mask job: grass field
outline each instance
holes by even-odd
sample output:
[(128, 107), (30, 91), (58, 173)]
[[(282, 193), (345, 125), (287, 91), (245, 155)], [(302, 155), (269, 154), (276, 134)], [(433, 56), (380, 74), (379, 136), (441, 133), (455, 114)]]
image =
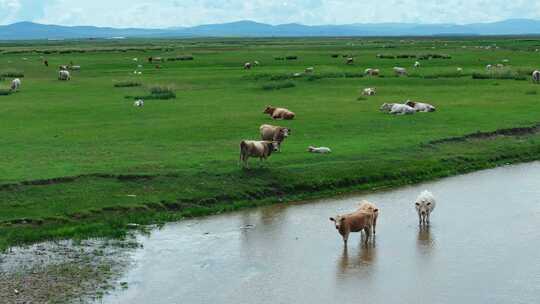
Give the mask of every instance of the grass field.
[[(250, 39), (84, 41), (7, 43), (0, 44), (0, 91), (9, 87), (10, 76), (24, 74), (21, 92), (0, 96), (0, 119), (2, 126), (0, 151), (0, 247), (50, 238), (123, 235), (127, 223), (161, 222), (255, 205), (405, 184), (490, 167), (505, 163), (540, 159), (540, 137), (534, 128), (526, 134), (482, 136), (430, 144), (431, 141), (500, 129), (536, 126), (540, 121), (539, 86), (532, 83), (529, 72), (540, 66), (540, 39), (508, 38), (444, 39), (322, 39)], [(243, 139), (258, 139), (258, 125), (273, 122), (261, 112), (267, 104), (286, 107), (297, 113), (296, 120), (277, 123), (293, 129), (282, 150), (262, 166), (252, 159), (252, 170), (241, 170), (238, 165), (239, 142)], [(378, 110), (382, 102), (402, 102), (407, 99), (426, 101), (439, 107), (436, 113), (420, 113), (410, 116), (391, 116)], [(57, 81), (57, 66), (72, 62), (82, 68), (72, 72), (72, 81)], [(176, 97), (171, 99), (148, 99), (152, 87), (171, 88)], [(330, 155), (315, 155), (305, 152), (309, 145), (330, 146), (334, 152)], [(173, 60), (160, 63), (160, 69), (147, 62), (146, 57), (176, 58), (190, 55), (194, 60)], [(410, 76), (398, 78), (391, 73), (394, 65), (409, 68)], [(364, 68), (381, 68), (382, 77), (362, 77)], [(484, 66), (505, 61), (509, 63), (499, 72), (487, 72)], [(377, 87), (378, 96), (361, 97), (360, 91), (366, 87)], [(291, 77), (311, 66), (316, 70), (312, 76)], [(147, 97), (143, 108), (133, 107), (133, 99), (139, 96)], [(249, 71), (243, 70), (243, 63), (256, 60), (262, 63)], [(355, 65), (346, 65), (344, 55), (355, 56)], [(425, 54), (446, 55), (451, 58), (419, 58)], [(423, 65), (417, 69), (412, 67), (416, 59)], [(49, 61), (50, 67), (43, 66), (41, 56)], [(297, 56), (297, 60), (286, 60), (286, 56)], [(413, 54), (418, 58), (398, 58)]]

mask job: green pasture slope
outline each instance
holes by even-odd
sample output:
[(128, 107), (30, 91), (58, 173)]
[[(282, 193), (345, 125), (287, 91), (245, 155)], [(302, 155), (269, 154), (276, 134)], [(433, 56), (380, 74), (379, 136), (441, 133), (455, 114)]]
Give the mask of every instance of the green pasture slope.
[[(436, 140), (495, 130), (536, 126), (540, 121), (540, 86), (532, 83), (529, 72), (540, 67), (540, 39), (504, 38), (449, 39), (244, 39), (87, 41), (0, 43), (0, 74), (8, 74), (0, 83), (0, 89), (7, 89), (12, 73), (24, 73), (21, 92), (0, 97), (0, 247), (58, 237), (122, 236), (128, 223), (161, 222), (262, 204), (399, 185), (456, 174), (512, 162), (540, 159), (540, 137), (534, 128), (499, 135), (431, 143)], [(296, 120), (277, 123), (292, 128), (292, 135), (284, 144), (282, 153), (273, 155), (265, 165), (252, 160), (250, 171), (238, 167), (239, 142), (243, 139), (257, 139), (259, 125), (273, 122), (261, 112), (267, 104), (287, 107), (297, 113)], [(437, 112), (403, 116), (392, 116), (379, 112), (382, 102), (400, 102), (410, 98), (431, 103), (438, 107)], [(132, 96), (147, 95), (151, 86), (167, 86), (173, 88), (177, 98), (165, 100), (147, 100), (143, 108), (134, 108)], [(412, 69), (415, 58), (378, 59), (377, 54), (392, 56), (401, 55), (446, 54), (452, 58), (421, 60), (422, 68)], [(69, 82), (57, 81), (57, 65), (71, 63), (81, 66)], [(164, 61), (159, 69), (145, 60), (150, 56), (170, 58), (192, 54), (194, 61)], [(305, 152), (309, 145), (329, 146), (334, 152), (329, 155), (315, 155)], [(509, 60), (503, 72), (486, 73), (485, 65), (501, 63), (505, 59)], [(393, 77), (392, 66), (404, 66), (411, 72), (410, 77)], [(382, 69), (382, 77), (359, 77), (367, 67)], [(362, 98), (359, 91), (366, 87), (377, 87), (378, 96)], [(314, 75), (295, 78), (289, 76), (311, 66), (315, 68)], [(115, 84), (126, 81), (139, 82), (141, 87), (115, 88)], [(250, 71), (242, 70), (244, 62), (256, 60), (262, 63)], [(343, 55), (353, 55), (355, 65), (345, 65)], [(298, 60), (275, 60), (287, 56), (297, 56)], [(49, 68), (41, 63), (41, 55), (50, 62)], [(142, 64), (140, 77), (132, 74)], [(475, 79), (498, 76), (502, 79)], [(457, 67), (464, 68), (461, 75), (456, 72)]]

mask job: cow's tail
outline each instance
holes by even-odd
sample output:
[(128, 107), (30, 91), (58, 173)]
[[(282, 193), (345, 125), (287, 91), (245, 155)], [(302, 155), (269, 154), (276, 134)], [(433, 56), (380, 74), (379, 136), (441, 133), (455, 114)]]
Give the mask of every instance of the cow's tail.
[(245, 158), (245, 154), (247, 150), (247, 145), (245, 141), (242, 141), (240, 144), (240, 153), (239, 166), (242, 166)]

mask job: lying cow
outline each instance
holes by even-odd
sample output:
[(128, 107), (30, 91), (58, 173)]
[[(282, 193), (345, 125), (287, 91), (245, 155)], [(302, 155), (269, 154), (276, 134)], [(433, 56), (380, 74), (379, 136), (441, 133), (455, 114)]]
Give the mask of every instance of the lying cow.
[(405, 104), (413, 108), (418, 112), (435, 112), (436, 110), (436, 108), (432, 105), (426, 103), (416, 102), (408, 100)]
[(351, 232), (358, 232), (365, 231), (366, 236), (364, 241), (367, 243), (371, 235), (371, 228), (373, 221), (373, 214), (368, 212), (357, 210), (355, 212), (343, 215), (339, 215), (334, 218), (330, 217), (329, 219), (335, 223), (335, 227), (336, 229), (342, 237), (345, 245), (347, 247), (348, 237)]
[(259, 141), (245, 140), (240, 143), (240, 160), (241, 166), (249, 168), (248, 161), (249, 157), (258, 157), (261, 161), (267, 159), (273, 152), (277, 151), (277, 144), (271, 141)]
[(267, 106), (264, 111), (263, 113), (265, 114), (269, 114), (274, 120), (280, 119), (287, 120), (291, 120), (295, 118), (295, 113), (292, 112), (285, 108), (278, 108), (270, 106)]
[(309, 146), (308, 148), (308, 152), (313, 153), (324, 154), (328, 154), (332, 152), (330, 148), (326, 147), (319, 147)]
[(436, 203), (435, 199), (432, 193), (426, 190), (421, 193), (418, 197), (415, 202), (415, 208), (418, 214), (419, 220), (420, 225), (424, 224), (429, 225), (430, 221), (430, 215), (433, 211), (435, 207)]
[(417, 113), (415, 109), (405, 104), (391, 103), (384, 103), (380, 108), (381, 111), (391, 113), (389, 114), (399, 115), (412, 114)]
[(372, 221), (373, 219), (372, 226), (373, 234), (376, 234), (376, 231), (377, 219), (379, 215), (379, 208), (374, 204), (370, 202), (363, 200), (365, 201), (362, 201), (358, 209), (360, 211), (362, 211), (368, 213), (372, 213), (373, 216)]
[(272, 141), (276, 143), (278, 147), (278, 151), (281, 151), (281, 144), (291, 133), (291, 129), (283, 127), (270, 125), (268, 124), (264, 124), (262, 125), (261, 125), (259, 129), (260, 129), (261, 139), (265, 141)]
[(532, 76), (533, 82), (538, 83), (540, 83), (540, 71), (536, 70), (532, 73)]
[(366, 88), (362, 91), (362, 95), (367, 96), (372, 96), (376, 95), (376, 88)]
[(18, 78), (16, 78), (12, 80), (10, 89), (13, 91), (18, 91), (20, 89), (21, 85), (21, 80)]
[(67, 81), (71, 79), (69, 71), (65, 70), (60, 70), (59, 73), (58, 80)]
[(394, 73), (398, 76), (407, 76), (408, 74), (407, 70), (405, 68), (399, 67), (394, 67), (393, 69)]

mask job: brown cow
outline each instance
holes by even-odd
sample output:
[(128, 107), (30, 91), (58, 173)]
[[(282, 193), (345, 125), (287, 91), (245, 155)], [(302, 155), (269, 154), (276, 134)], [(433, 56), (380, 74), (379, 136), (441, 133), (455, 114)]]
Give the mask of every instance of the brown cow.
[(275, 120), (279, 119), (290, 120), (294, 119), (295, 115), (296, 114), (292, 112), (285, 108), (278, 108), (270, 106), (267, 106), (263, 113), (268, 114)]
[(366, 212), (368, 213), (372, 213), (373, 217), (372, 219), (373, 221), (372, 225), (373, 233), (374, 234), (376, 234), (376, 230), (377, 220), (379, 213), (379, 208), (374, 204), (370, 202), (363, 200), (365, 201), (362, 201), (358, 209), (360, 211)]
[(335, 223), (335, 227), (343, 238), (344, 245), (347, 246), (348, 237), (350, 232), (358, 232), (365, 231), (366, 235), (365, 239), (365, 243), (367, 243), (371, 235), (371, 228), (373, 221), (373, 214), (368, 212), (357, 210), (355, 212), (343, 215), (339, 215), (335, 218), (331, 217), (329, 219)]
[(278, 151), (281, 151), (281, 143), (288, 137), (291, 132), (291, 129), (283, 127), (270, 125), (268, 124), (264, 124), (260, 126), (260, 128), (261, 140), (270, 141), (276, 142), (278, 147)]
[(267, 159), (273, 152), (277, 151), (277, 144), (271, 141), (261, 141), (243, 140), (240, 144), (240, 162), (241, 166), (249, 168), (248, 161), (249, 157), (258, 157), (261, 161)]

